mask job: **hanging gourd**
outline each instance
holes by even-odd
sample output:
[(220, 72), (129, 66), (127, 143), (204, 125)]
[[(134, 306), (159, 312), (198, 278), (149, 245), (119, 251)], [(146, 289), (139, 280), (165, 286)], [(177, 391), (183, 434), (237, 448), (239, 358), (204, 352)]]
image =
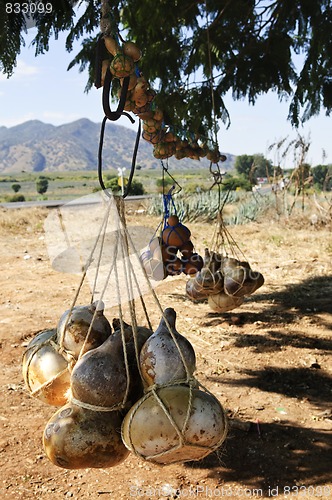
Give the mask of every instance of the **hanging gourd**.
[[(192, 375), (196, 368), (196, 362), (195, 353), (193, 348), (189, 341), (176, 330), (176, 314), (175, 310), (171, 308), (167, 308), (164, 312), (159, 325), (155, 332), (149, 337), (143, 346), (140, 353), (140, 362), (141, 374), (147, 386), (156, 385), (160, 386), (186, 380), (188, 373)], [(169, 326), (167, 326), (166, 321), (168, 322)]]
[(90, 410), (69, 402), (57, 411), (47, 422), (43, 435), (43, 446), (47, 456), (54, 465), (67, 469), (104, 468), (116, 466), (123, 462), (130, 453), (123, 443), (119, 431), (123, 419), (122, 414), (118, 411), (107, 412)]
[[(87, 306), (76, 306), (64, 312), (58, 323), (57, 330), (57, 340), (64, 350), (77, 360), (83, 346), (86, 351), (99, 346), (108, 338), (111, 333), (111, 327), (109, 322), (104, 315), (104, 305), (100, 300)], [(88, 332), (89, 334), (87, 339)]]
[(251, 294), (264, 284), (264, 278), (262, 274), (252, 270), (248, 262), (244, 261), (241, 262), (233, 258), (225, 258), (222, 262), (222, 271), (224, 278), (224, 289), (226, 294), (235, 297), (243, 297)]
[(122, 426), (122, 439), (127, 448), (141, 458), (157, 464), (169, 464), (189, 461), (200, 460), (221, 446), (227, 435), (228, 426), (224, 410), (217, 399), (211, 394), (198, 389), (182, 385), (174, 385), (149, 392), (132, 407), (125, 417)]
[(22, 362), (22, 371), (26, 387), (31, 395), (50, 405), (57, 406), (62, 406), (67, 402), (70, 385), (70, 374), (67, 359), (61, 354), (59, 345), (56, 342), (56, 328), (38, 333), (28, 344), (23, 355)]
[(224, 410), (218, 400), (210, 393), (199, 389), (193, 375), (196, 367), (196, 360), (193, 348), (187, 339), (175, 329), (176, 313), (173, 308), (167, 308), (163, 313), (159, 326), (143, 345), (140, 355), (141, 374), (146, 384), (146, 394), (133, 405), (126, 415), (122, 424), (122, 435), (123, 441), (127, 448), (143, 459), (159, 464), (167, 464), (201, 459), (222, 444), (227, 434), (227, 421)]
[[(183, 273), (192, 277), (203, 268), (203, 258), (194, 250), (194, 246), (191, 240), (191, 232), (189, 228), (181, 222), (176, 212), (176, 209), (172, 194), (173, 187), (167, 194), (163, 194), (164, 211), (162, 228), (159, 236), (155, 235), (150, 241), (147, 248), (141, 254), (141, 261), (146, 273), (148, 277), (154, 280), (159, 281), (164, 279), (168, 276), (174, 276)], [(162, 163), (163, 171), (169, 173)]]
[(129, 388), (128, 383), (129, 377), (126, 371), (121, 335), (113, 334), (100, 346), (89, 351), (79, 359), (74, 368), (71, 375), (71, 387), (72, 397), (84, 404), (109, 408), (116, 407), (120, 407), (123, 402), (125, 403)]
[(109, 69), (113, 78), (118, 79), (122, 87), (124, 77), (129, 77), (128, 90), (124, 110), (133, 113), (143, 120), (143, 127), (142, 138), (154, 145), (153, 154), (157, 159), (166, 159), (173, 156), (177, 159), (188, 158), (196, 160), (205, 157), (215, 163), (225, 158), (214, 146), (210, 148), (207, 144), (206, 139), (196, 135), (193, 139), (192, 134), (182, 131), (177, 131), (164, 122), (164, 112), (154, 103), (156, 94), (142, 74), (137, 64), (142, 57), (142, 53), (137, 44), (131, 41), (125, 41), (121, 44), (118, 36), (104, 35), (102, 39), (106, 50), (110, 57), (100, 60), (100, 86), (104, 86), (107, 69)]
[(213, 311), (221, 313), (225, 313), (238, 307), (244, 302), (244, 297), (236, 297), (227, 295), (225, 292), (220, 292), (216, 294), (208, 294), (208, 304)]
[[(221, 207), (218, 214), (216, 226), (212, 240), (211, 249), (206, 248), (203, 267), (197, 274), (186, 283), (186, 294), (188, 298), (194, 302), (207, 302), (211, 309), (215, 312), (223, 313), (239, 307), (244, 302), (244, 298), (253, 293), (264, 284), (264, 276), (259, 272), (253, 270), (227, 229), (223, 220)], [(215, 183), (220, 188), (222, 178), (219, 171), (212, 171), (215, 178)], [(238, 258), (241, 254), (241, 260)]]

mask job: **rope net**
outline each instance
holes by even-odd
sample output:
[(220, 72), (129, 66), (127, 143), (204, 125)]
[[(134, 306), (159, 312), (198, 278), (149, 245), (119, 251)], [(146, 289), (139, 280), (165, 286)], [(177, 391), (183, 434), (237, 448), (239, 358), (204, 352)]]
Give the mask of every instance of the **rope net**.
[[(103, 214), (98, 225), (94, 216), (96, 236), (90, 245), (79, 284), (69, 309), (61, 316), (57, 329), (28, 346), (23, 363), (27, 378), (35, 380), (40, 365), (34, 359), (43, 360), (43, 349), (50, 348), (62, 359), (61, 371), (50, 376), (39, 377), (39, 386), (27, 384), (30, 394), (52, 405), (60, 407), (46, 425), (43, 438), (44, 448), (50, 460), (60, 467), (73, 468), (118, 465), (131, 452), (140, 458), (159, 464), (166, 464), (200, 459), (220, 447), (227, 434), (227, 422), (223, 408), (217, 399), (195, 379), (196, 361), (194, 349), (188, 340), (176, 330), (176, 311), (163, 307), (141, 261), (135, 242), (135, 236), (127, 227), (123, 197), (110, 197), (109, 193), (102, 196), (101, 206)], [(121, 420), (121, 444), (117, 440), (118, 460), (111, 462), (107, 453), (105, 460), (101, 449), (110, 445), (109, 440), (92, 422), (102, 421), (108, 426)], [(89, 276), (91, 284), (91, 302), (87, 305), (78, 305), (83, 285)], [(56, 392), (55, 382), (64, 375), (68, 377), (61, 387), (59, 399), (45, 401), (44, 390)], [(158, 327), (153, 327), (149, 312), (152, 306), (161, 319)], [(163, 436), (154, 416), (156, 412), (161, 416), (168, 430)], [(82, 450), (79, 432), (95, 447), (95, 453), (88, 445)], [(108, 309), (114, 318), (110, 324), (104, 313)], [(143, 428), (149, 429), (149, 435), (142, 433)], [(64, 446), (64, 441), (72, 443), (69, 448)], [(113, 436), (113, 426), (108, 434)], [(86, 430), (86, 418), (90, 424)], [(201, 441), (198, 435), (205, 436)]]

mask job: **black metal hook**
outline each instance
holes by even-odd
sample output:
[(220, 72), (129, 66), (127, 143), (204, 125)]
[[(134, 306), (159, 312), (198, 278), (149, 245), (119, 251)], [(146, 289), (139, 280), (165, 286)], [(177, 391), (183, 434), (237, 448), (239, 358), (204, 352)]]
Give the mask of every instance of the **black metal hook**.
[(131, 122), (131, 123), (135, 123), (135, 120), (126, 112), (124, 110), (128, 89), (130, 77), (128, 76), (124, 78), (119, 102), (116, 111), (112, 111), (109, 104), (110, 90), (111, 85), (112, 77), (109, 66), (106, 71), (103, 88), (102, 102), (105, 115), (109, 120), (114, 121), (118, 120), (122, 115), (127, 116)]

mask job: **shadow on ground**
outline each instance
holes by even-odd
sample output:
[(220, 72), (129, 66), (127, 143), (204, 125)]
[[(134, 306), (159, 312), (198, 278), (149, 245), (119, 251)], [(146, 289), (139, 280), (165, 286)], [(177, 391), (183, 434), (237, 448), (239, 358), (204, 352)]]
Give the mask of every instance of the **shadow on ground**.
[[(212, 454), (201, 461), (188, 463), (185, 467), (204, 469), (208, 469), (208, 476), (215, 479), (220, 480), (220, 484), (227, 482), (241, 483), (252, 489), (262, 489), (262, 493), (268, 496), (269, 489), (279, 487), (279, 494), (284, 494), (283, 488), (288, 486), (303, 485), (317, 487), (309, 496), (317, 496), (328, 498), (332, 495), (332, 485), (329, 494), (326, 488), (324, 496), (317, 485), (328, 483), (331, 479), (332, 459), (331, 451), (332, 443), (332, 436), (329, 432), (302, 428), (288, 424), (270, 423), (259, 424), (253, 423), (248, 432), (231, 429), (223, 450)], [(292, 491), (296, 494), (296, 486)], [(302, 487), (302, 494), (306, 492)], [(255, 496), (264, 496), (260, 493)], [(300, 489), (297, 495), (300, 496)]]
[[(229, 381), (228, 385), (254, 387), (265, 392), (279, 393), (287, 397), (300, 399), (305, 398), (309, 399), (312, 404), (325, 408), (331, 403), (331, 395), (332, 379), (329, 374), (320, 369), (314, 368), (273, 368), (267, 366), (260, 370), (250, 370), (246, 369), (239, 371), (242, 375), (240, 379)], [(209, 377), (209, 379), (221, 384), (223, 380), (217, 377)]]
[[(332, 275), (327, 276), (315, 277), (304, 280), (300, 283), (287, 285), (283, 290), (267, 293), (255, 293), (245, 299), (248, 304), (252, 302), (259, 304), (263, 303), (264, 308), (256, 312), (241, 312), (241, 307), (232, 312), (222, 314), (211, 312), (206, 314), (205, 326), (212, 326), (217, 323), (221, 316), (226, 321), (236, 314), (238, 318), (238, 324), (242, 324), (255, 323), (256, 321), (267, 322), (278, 324), (290, 323), (298, 320), (299, 315), (309, 315), (315, 317), (315, 314), (324, 313), (328, 313), (332, 314)], [(332, 326), (326, 322), (326, 323), (327, 328)], [(322, 317), (319, 322), (323, 322)]]

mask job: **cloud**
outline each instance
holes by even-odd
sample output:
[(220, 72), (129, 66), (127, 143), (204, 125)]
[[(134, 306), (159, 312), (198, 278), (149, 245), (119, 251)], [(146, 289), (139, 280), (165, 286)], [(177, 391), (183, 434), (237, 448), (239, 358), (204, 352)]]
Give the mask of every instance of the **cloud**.
[(27, 64), (22, 60), (18, 61), (18, 62), (16, 70), (14, 74), (18, 78), (24, 78), (34, 76), (38, 74), (39, 72), (39, 68), (35, 66)]
[(30, 120), (36, 119), (36, 118), (33, 113), (26, 113), (26, 114), (11, 118), (3, 117), (1, 117), (0, 122), (0, 126), (11, 127), (22, 124), (23, 123)]
[(23, 79), (25, 80), (34, 78), (34, 77), (40, 73), (40, 71), (38, 67), (33, 65), (28, 64), (22, 60), (18, 60), (17, 65), (12, 76), (8, 79), (7, 75), (1, 74), (0, 75), (0, 82), (21, 80)]

